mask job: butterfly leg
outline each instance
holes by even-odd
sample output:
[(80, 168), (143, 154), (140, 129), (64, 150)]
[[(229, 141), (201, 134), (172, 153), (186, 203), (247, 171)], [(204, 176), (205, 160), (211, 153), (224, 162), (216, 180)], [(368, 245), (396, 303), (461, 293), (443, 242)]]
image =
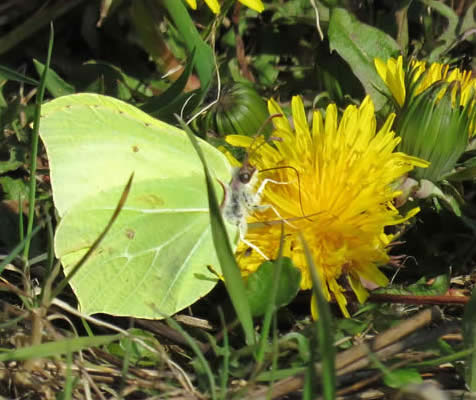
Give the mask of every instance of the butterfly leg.
[(266, 260), (269, 260), (269, 256), (268, 258), (257, 246), (245, 239), (245, 238), (247, 231), (247, 225), (246, 220), (243, 220), (241, 224), (240, 222), (239, 228), (240, 240), (241, 241), (246, 245), (254, 250), (262, 257)]
[(297, 229), (297, 227), (288, 221), (280, 215), (280, 214), (274, 206), (270, 204), (261, 204), (263, 205), (258, 205), (254, 207), (254, 210), (257, 211), (262, 212), (267, 210), (270, 209), (275, 213), (278, 218), (279, 221), (280, 219), (284, 223), (289, 226)]
[(250, 248), (257, 252), (258, 254), (266, 260), (269, 260), (269, 256), (268, 258), (257, 246), (243, 238), (241, 238), (241, 241)]
[(256, 192), (256, 196), (262, 197), (261, 196), (263, 191), (268, 183), (280, 184), (282, 185), (291, 183), (289, 182), (282, 182), (267, 178), (261, 182), (261, 183), (257, 191)]
[(268, 178), (263, 180), (255, 194), (254, 204), (258, 204), (257, 206), (253, 207), (255, 211), (264, 211), (270, 208), (277, 216), (279, 220), (281, 220), (288, 225), (294, 228), (297, 228), (281, 216), (275, 207), (269, 204), (263, 205), (259, 205), (260, 200), (263, 192), (265, 188), (268, 183), (280, 184), (282, 185), (291, 183), (289, 182), (284, 182), (278, 181)]

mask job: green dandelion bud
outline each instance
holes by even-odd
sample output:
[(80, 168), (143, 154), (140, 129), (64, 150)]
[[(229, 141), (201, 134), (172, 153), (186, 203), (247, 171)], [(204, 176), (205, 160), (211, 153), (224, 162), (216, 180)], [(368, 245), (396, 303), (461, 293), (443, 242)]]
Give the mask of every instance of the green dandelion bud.
[(213, 132), (220, 136), (235, 134), (253, 136), (259, 131), (265, 135), (270, 133), (272, 128), (271, 124), (263, 126), (269, 117), (266, 104), (262, 98), (252, 86), (242, 83), (235, 83), (233, 86), (223, 89), (218, 100), (203, 117), (200, 122), (201, 128), (206, 132)]
[(448, 173), (454, 169), (456, 163), (467, 147), (471, 130), (475, 121), (476, 109), (474, 100), (461, 102), (461, 85), (456, 81), (450, 83), (441, 81), (434, 84), (413, 98), (402, 110), (397, 122), (396, 131), (402, 139), (399, 150), (403, 152), (427, 160), (432, 164), (427, 168), (415, 168), (412, 176), (418, 180), (424, 179), (434, 182), (438, 182)]

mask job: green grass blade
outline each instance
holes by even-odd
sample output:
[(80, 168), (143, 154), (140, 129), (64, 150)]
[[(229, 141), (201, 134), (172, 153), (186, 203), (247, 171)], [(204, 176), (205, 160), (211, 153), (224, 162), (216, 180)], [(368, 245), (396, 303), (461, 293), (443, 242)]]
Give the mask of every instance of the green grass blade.
[(7, 67), (0, 65), (0, 79), (2, 79), (20, 82), (28, 84), (35, 86), (39, 85), (39, 81), (36, 80), (18, 72)]
[(270, 382), (287, 378), (298, 375), (302, 375), (305, 374), (307, 367), (295, 367), (293, 368), (279, 369), (279, 368), (275, 370), (265, 371), (259, 374), (256, 379), (259, 382)]
[(268, 397), (271, 397), (272, 388), (274, 383), (276, 380), (275, 373), (279, 368), (278, 362), (280, 353), (279, 349), (278, 328), (278, 323), (276, 317), (272, 319), (273, 325), (273, 334), (271, 346), (272, 348), (271, 373), (271, 378), (270, 382), (269, 387)]
[(313, 292), (317, 303), (317, 307), (319, 314), (319, 321), (316, 321), (316, 328), (319, 341), (319, 345), (322, 358), (322, 383), (324, 400), (334, 400), (336, 397), (336, 384), (335, 361), (335, 350), (332, 329), (332, 319), (329, 305), (321, 289), (321, 283), (317, 273), (317, 270), (306, 242), (302, 236), (299, 236), (303, 245), (306, 258), (313, 282)]
[(37, 94), (33, 129), (31, 141), (31, 148), (30, 157), (31, 163), (30, 167), (29, 198), (29, 206), (27, 230), (27, 238), (29, 237), (25, 244), (23, 255), (24, 259), (28, 260), (31, 236), (30, 235), (33, 229), (35, 204), (36, 202), (36, 178), (37, 160), (39, 136), (39, 130), (41, 110), (41, 105), (43, 102), (46, 84), (46, 80), (50, 64), (54, 39), (54, 32), (53, 25), (51, 22), (47, 57)]
[(11, 350), (0, 354), (0, 361), (3, 362), (13, 360), (19, 361), (33, 359), (49, 357), (79, 351), (88, 348), (107, 344), (120, 338), (120, 335), (100, 335), (102, 336), (88, 337), (82, 337), (70, 339), (57, 340), (53, 342), (43, 343), (43, 344)]
[(225, 280), (225, 285), (230, 297), (245, 334), (245, 339), (247, 344), (255, 344), (255, 337), (251, 312), (246, 294), (245, 286), (238, 266), (235, 259), (228, 237), (210, 174), (203, 154), (194, 135), (185, 123), (177, 117), (182, 128), (186, 132), (196, 151), (203, 165), (205, 174), (208, 193), (210, 213), (210, 219), (213, 238), (215, 248)]
[(225, 318), (223, 312), (220, 307), (218, 310), (223, 332), (223, 346), (224, 350), (222, 367), (220, 371), (220, 380), (221, 386), (220, 399), (226, 400), (227, 388), (228, 381), (229, 377), (230, 351), (230, 346), (229, 342), (228, 335)]
[(208, 362), (204, 355), (195, 341), (175, 320), (171, 318), (166, 319), (167, 324), (179, 332), (185, 339), (189, 345), (196, 355), (203, 367), (208, 379), (210, 387), (211, 395), (212, 400), (216, 400), (216, 388), (214, 375)]
[(177, 29), (181, 35), (189, 52), (196, 51), (196, 62), (195, 67), (200, 80), (202, 93), (206, 93), (211, 81), (215, 68), (213, 52), (212, 48), (206, 43), (203, 40), (196, 28), (193, 20), (191, 19), (187, 9), (183, 3), (183, 1), (171, 0), (161, 0), (167, 10)]
[(472, 347), (452, 354), (425, 361), (414, 363), (408, 364), (408, 367), (415, 368), (420, 368), (437, 367), (443, 364), (466, 359), (471, 356), (472, 358), (476, 351), (476, 347)]
[(24, 240), (24, 227), (23, 208), (23, 197), (20, 193), (18, 200), (18, 208), (19, 206), (18, 212), (18, 216), (19, 236), (19, 240), (22, 241)]
[(282, 264), (282, 252), (284, 240), (284, 223), (282, 223), (281, 227), (280, 246), (278, 252), (276, 271), (273, 282), (272, 292), (265, 315), (263, 320), (260, 339), (257, 354), (257, 360), (258, 364), (261, 363), (264, 357), (266, 348), (268, 345), (268, 340), (272, 319), (276, 309), (276, 298), (279, 285), (279, 281), (281, 276)]
[(73, 360), (71, 351), (66, 354), (66, 372), (64, 388), (62, 393), (61, 394), (61, 399), (64, 400), (68, 400), (72, 399), (72, 395), (74, 383), (74, 377), (72, 373), (72, 366)]

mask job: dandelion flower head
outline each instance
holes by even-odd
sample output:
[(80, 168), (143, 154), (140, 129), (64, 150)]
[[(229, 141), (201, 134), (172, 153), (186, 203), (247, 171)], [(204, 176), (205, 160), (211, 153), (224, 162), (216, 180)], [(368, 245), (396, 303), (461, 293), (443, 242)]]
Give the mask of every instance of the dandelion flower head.
[[(400, 194), (394, 183), (416, 166), (428, 166), (425, 161), (394, 151), (400, 140), (390, 129), (395, 115), (390, 116), (377, 133), (373, 104), (368, 96), (359, 107), (348, 106), (339, 122), (336, 105), (328, 106), (324, 119), (320, 111), (313, 112), (311, 127), (309, 126), (301, 97), (292, 97), (292, 126), (275, 100), (269, 100), (268, 105), (270, 114), (282, 114), (273, 120), (275, 128), (272, 141), (256, 145), (254, 138), (238, 135), (229, 135), (226, 140), (233, 145), (253, 149), (249, 152), (250, 162), (259, 170), (272, 169), (258, 174), (259, 180), (271, 179), (282, 184), (268, 183), (265, 187), (261, 201), (261, 205), (273, 205), (264, 211), (256, 212), (248, 218), (249, 229), (246, 238), (270, 258), (276, 257), (281, 237), (281, 224), (268, 222), (278, 220), (277, 213), (285, 220), (284, 256), (290, 257), (302, 273), (301, 289), (311, 289), (312, 283), (299, 235), (300, 231), (309, 245), (327, 300), (333, 295), (345, 316), (349, 316), (346, 298), (343, 293), (346, 286), (352, 289), (361, 303), (366, 300), (368, 294), (362, 283), (362, 279), (383, 287), (388, 281), (378, 267), (388, 262), (387, 246), (393, 237), (385, 232), (385, 227), (401, 223), (417, 213), (419, 209), (414, 209), (405, 216), (400, 215), (392, 202)], [(250, 252), (246, 244), (240, 243), (237, 252), (238, 261), (244, 275), (253, 273), (264, 260), (255, 250)]]
[(409, 64), (409, 68), (405, 71), (403, 64), (403, 59), (400, 55), (397, 59), (393, 58), (389, 58), (386, 62), (378, 58), (374, 60), (375, 67), (378, 73), (385, 83), (399, 106), (403, 108), (407, 95), (407, 91), (412, 83), (418, 82), (414, 89), (413, 96), (417, 96), (436, 82), (459, 82), (461, 93), (460, 105), (464, 106), (469, 101), (473, 99), (476, 91), (476, 79), (472, 78), (472, 73), (468, 70), (461, 70), (457, 68), (450, 69), (449, 64), (433, 63), (429, 65), (424, 61), (412, 59)]

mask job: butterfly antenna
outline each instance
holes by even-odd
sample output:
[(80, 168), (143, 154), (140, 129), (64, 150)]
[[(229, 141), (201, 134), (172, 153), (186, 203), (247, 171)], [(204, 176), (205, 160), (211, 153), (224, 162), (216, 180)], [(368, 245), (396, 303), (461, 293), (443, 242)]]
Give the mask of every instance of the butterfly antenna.
[[(260, 173), (273, 170), (280, 169), (289, 169), (293, 170), (296, 174), (298, 182), (299, 194), (299, 202), (302, 215), (302, 217), (310, 221), (314, 221), (308, 217), (310, 216), (305, 214), (303, 206), (301, 188), (300, 175), (298, 171), (295, 167), (291, 166), (277, 166), (279, 167), (274, 167), (261, 170), (258, 172)], [(315, 214), (311, 214), (309, 215), (313, 215)]]
[(275, 113), (275, 114), (270, 115), (263, 123), (260, 127), (258, 131), (255, 136), (255, 137), (260, 135), (263, 129), (275, 118), (279, 117), (283, 117), (283, 115), (279, 113)]
[(267, 138), (262, 142), (255, 148), (252, 148), (257, 139), (259, 138), (261, 133), (266, 126), (275, 118), (279, 117), (283, 117), (283, 115), (279, 113), (277, 113), (269, 116), (263, 123), (260, 127), (256, 134), (254, 135), (253, 140), (249, 147), (250, 148), (250, 152), (246, 154), (246, 160), (248, 160), (255, 153), (256, 153), (259, 148), (270, 141), (274, 140), (277, 141), (283, 140), (280, 138), (271, 136)]
[(268, 226), (273, 225), (277, 223), (281, 223), (285, 222), (290, 223), (304, 219), (309, 219), (307, 220), (314, 221), (309, 217), (313, 217), (321, 214), (325, 211), (320, 211), (306, 215), (297, 217), (287, 218), (284, 220), (280, 219), (282, 220), (261, 221), (248, 224), (252, 227), (255, 225), (263, 225)]
[[(296, 174), (298, 182), (299, 194), (299, 201), (302, 217), (310, 221), (314, 221), (310, 217), (305, 214), (303, 206), (302, 197), (300, 178), (299, 172), (295, 167), (289, 166), (281, 166), (277, 167), (269, 168), (258, 171), (260, 173), (272, 170), (289, 168), (293, 170)], [(266, 120), (262, 125), (254, 137), (253, 141), (250, 146), (250, 149), (253, 145), (253, 144), (259, 136), (261, 132), (267, 124), (271, 122), (274, 118), (283, 117), (283, 114), (277, 113), (269, 116)], [(283, 138), (270, 136), (247, 154), (245, 159), (244, 164), (250, 159), (252, 154), (256, 152), (260, 147), (272, 140), (279, 141)]]

